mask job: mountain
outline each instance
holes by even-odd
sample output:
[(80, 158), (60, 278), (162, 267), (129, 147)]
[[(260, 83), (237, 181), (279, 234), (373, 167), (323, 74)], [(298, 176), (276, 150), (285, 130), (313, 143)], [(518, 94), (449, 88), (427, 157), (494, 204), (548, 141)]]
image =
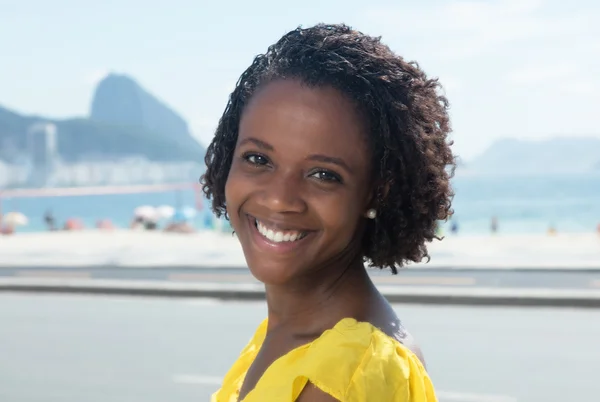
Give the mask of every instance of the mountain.
[(26, 116), (0, 106), (0, 159), (11, 162), (27, 152), (27, 132), (32, 125), (39, 122), (52, 123), (57, 127), (57, 147), (59, 156), (66, 162), (84, 161), (91, 158), (98, 160), (111, 160), (134, 156), (143, 157), (151, 161), (159, 161), (172, 162), (201, 161), (206, 151), (189, 133), (186, 122), (173, 111), (143, 89), (130, 78), (111, 75), (99, 84), (93, 97), (91, 118), (52, 119), (40, 116)]
[(586, 137), (573, 137), (569, 138), (561, 137), (544, 140), (528, 140), (506, 139), (497, 141), (478, 157), (470, 161), (468, 165), (469, 171), (477, 173), (508, 174), (566, 173), (582, 173), (594, 171), (600, 162), (600, 138)]
[(112, 124), (143, 127), (154, 132), (167, 134), (171, 137), (184, 140), (190, 137), (188, 126), (183, 118), (143, 88), (131, 78), (125, 75), (110, 74), (97, 85), (92, 101), (90, 113), (90, 119), (96, 121)]

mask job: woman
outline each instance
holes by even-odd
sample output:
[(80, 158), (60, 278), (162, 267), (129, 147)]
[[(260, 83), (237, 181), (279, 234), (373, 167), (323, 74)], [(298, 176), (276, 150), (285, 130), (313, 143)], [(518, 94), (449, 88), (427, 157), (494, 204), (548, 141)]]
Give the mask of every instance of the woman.
[(268, 315), (225, 378), (221, 389), (212, 397), (216, 402), (435, 401), (436, 397), (418, 349), (389, 304), (372, 283), (364, 265), (389, 269), (394, 273), (409, 261), (417, 262), (428, 256), (425, 244), (435, 238), (436, 222), (448, 218), (452, 193), (449, 182), (454, 161), (446, 136), (450, 133), (446, 99), (437, 94), (438, 82), (427, 78), (415, 63), (407, 63), (379, 41), (343, 25), (320, 25), (290, 32), (253, 61), (236, 85), (206, 155), (207, 170), (201, 182), (217, 216), (227, 215), (241, 244), (251, 273), (265, 285)]

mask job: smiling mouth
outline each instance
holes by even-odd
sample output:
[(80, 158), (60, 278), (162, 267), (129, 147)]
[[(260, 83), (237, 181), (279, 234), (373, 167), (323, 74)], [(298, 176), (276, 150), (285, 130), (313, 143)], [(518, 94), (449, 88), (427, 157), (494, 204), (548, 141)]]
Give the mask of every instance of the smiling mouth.
[(280, 230), (276, 228), (272, 228), (255, 218), (252, 218), (255, 226), (260, 234), (265, 238), (271, 242), (276, 243), (283, 243), (287, 242), (290, 243), (298, 241), (304, 238), (309, 233), (305, 231), (285, 230)]

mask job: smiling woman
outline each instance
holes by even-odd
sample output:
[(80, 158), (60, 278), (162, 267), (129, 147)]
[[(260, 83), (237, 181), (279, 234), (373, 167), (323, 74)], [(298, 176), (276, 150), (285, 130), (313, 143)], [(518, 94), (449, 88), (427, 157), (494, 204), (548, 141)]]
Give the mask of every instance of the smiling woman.
[(439, 83), (427, 77), (415, 63), (408, 63), (375, 38), (364, 35), (344, 25), (318, 25), (311, 28), (291, 31), (257, 58), (242, 75), (235, 88), (206, 155), (207, 170), (201, 182), (217, 216), (227, 215), (240, 241), (251, 273), (266, 285), (268, 315), (225, 378), (222, 388), (212, 397), (216, 402), (299, 401), (431, 401), (437, 400), (418, 347), (369, 278), (364, 264), (389, 269), (394, 273), (407, 262), (428, 258), (426, 244), (435, 237), (436, 222), (449, 217), (452, 192), (449, 183), (454, 162), (447, 136), (450, 131), (446, 99), (438, 95)]

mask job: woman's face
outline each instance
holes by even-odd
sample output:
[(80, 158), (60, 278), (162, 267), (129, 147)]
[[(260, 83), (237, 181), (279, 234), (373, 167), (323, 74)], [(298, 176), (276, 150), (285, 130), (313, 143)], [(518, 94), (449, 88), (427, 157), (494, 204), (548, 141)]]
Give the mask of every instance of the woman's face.
[(370, 202), (370, 155), (367, 149), (365, 126), (352, 103), (340, 92), (332, 88), (310, 88), (295, 80), (280, 80), (269, 83), (256, 92), (243, 112), (239, 129), (239, 134), (225, 191), (228, 216), (242, 246), (249, 268), (257, 279), (268, 284), (284, 284), (293, 279), (323, 271), (343, 268), (333, 263), (348, 253), (347, 247), (355, 236)]

